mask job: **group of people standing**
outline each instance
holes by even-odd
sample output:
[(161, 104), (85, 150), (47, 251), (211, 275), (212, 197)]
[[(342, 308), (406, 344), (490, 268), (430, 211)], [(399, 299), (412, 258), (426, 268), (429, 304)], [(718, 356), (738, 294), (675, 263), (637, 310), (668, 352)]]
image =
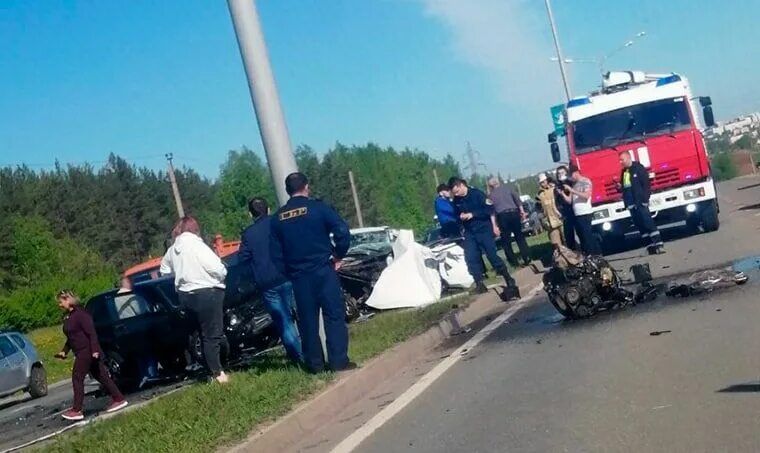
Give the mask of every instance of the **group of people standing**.
[[(468, 269), (476, 284), (476, 292), (485, 292), (483, 253), (487, 257), (495, 270), (505, 278), (508, 286), (515, 284), (508, 272), (506, 266), (496, 252), (495, 237), (500, 237), (507, 260), (515, 267), (520, 264), (512, 246), (512, 237), (517, 244), (522, 264), (529, 265), (532, 257), (521, 225), (528, 215), (520, 198), (513, 188), (494, 177), (488, 180), (489, 191), (488, 195), (476, 188), (468, 186), (466, 181), (460, 178), (453, 178), (446, 184), (440, 184), (437, 188), (438, 195), (433, 206), (440, 226), (441, 238), (462, 238)], [(591, 255), (602, 255), (601, 239), (593, 232), (592, 181), (582, 174), (578, 165), (560, 165), (552, 175), (542, 173), (538, 175), (539, 191), (536, 198), (543, 211), (542, 225), (554, 247), (563, 246)], [(649, 239), (649, 252), (653, 254), (664, 253), (663, 242), (648, 207), (651, 191), (648, 173), (643, 165), (633, 160), (628, 152), (621, 152), (619, 156), (622, 169), (620, 177), (616, 183), (633, 222), (643, 237)]]

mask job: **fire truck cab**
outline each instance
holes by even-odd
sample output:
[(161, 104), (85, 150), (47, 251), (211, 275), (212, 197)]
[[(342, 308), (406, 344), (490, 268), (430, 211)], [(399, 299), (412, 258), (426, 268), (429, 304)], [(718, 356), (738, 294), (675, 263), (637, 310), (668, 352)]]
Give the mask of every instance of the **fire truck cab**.
[[(565, 106), (565, 126), (569, 161), (576, 164), (582, 173), (592, 181), (593, 227), (607, 249), (623, 240), (626, 234), (635, 232), (629, 213), (622, 201), (622, 195), (618, 188), (621, 171), (618, 154), (626, 152), (648, 169), (652, 191), (649, 207), (658, 225), (668, 225), (684, 221), (696, 230), (699, 226), (706, 231), (716, 231), (719, 226), (717, 197), (702, 132), (703, 126), (712, 126), (714, 121), (710, 97), (693, 97), (687, 78), (677, 74), (647, 74), (635, 71), (611, 72), (604, 75), (601, 89), (584, 96), (572, 99)], [(549, 137), (553, 160), (558, 163), (560, 156), (556, 134), (552, 133)], [(703, 119), (697, 115), (701, 106)]]

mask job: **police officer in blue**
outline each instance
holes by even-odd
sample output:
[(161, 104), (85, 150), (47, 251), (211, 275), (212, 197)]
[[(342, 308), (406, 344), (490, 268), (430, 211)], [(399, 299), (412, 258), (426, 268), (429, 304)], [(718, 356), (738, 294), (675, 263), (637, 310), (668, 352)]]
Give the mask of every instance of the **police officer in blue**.
[(321, 201), (309, 198), (310, 190), (307, 177), (301, 173), (291, 173), (285, 180), (286, 190), (291, 198), (274, 216), (271, 227), (271, 252), (273, 261), (287, 276), (293, 284), (304, 358), (304, 365), (309, 372), (318, 373), (324, 370), (325, 364), (319, 333), (319, 314), (321, 308), (325, 328), (329, 370), (340, 371), (357, 367), (348, 359), (348, 332), (345, 320), (345, 304), (337, 270), (350, 245), (350, 235), (348, 225), (333, 208)]
[(504, 261), (498, 256), (495, 240), (495, 225), (493, 209), (487, 202), (486, 196), (481, 190), (471, 187), (462, 178), (452, 177), (448, 182), (454, 197), (456, 212), (464, 227), (464, 244), (465, 258), (469, 271), (476, 283), (475, 292), (484, 293), (488, 291), (484, 283), (484, 270), (481, 254), (485, 254), (492, 266), (504, 279), (507, 287), (516, 295), (516, 283), (509, 273)]

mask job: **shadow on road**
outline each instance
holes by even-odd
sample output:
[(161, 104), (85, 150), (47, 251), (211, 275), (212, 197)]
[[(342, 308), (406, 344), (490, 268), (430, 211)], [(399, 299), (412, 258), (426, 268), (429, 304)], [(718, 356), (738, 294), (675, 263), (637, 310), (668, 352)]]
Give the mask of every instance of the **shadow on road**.
[(755, 203), (757, 204), (746, 205), (739, 208), (738, 207), (738, 211), (744, 211), (760, 209), (760, 203)]
[(725, 388), (718, 390), (717, 393), (751, 393), (760, 392), (760, 382), (751, 382), (749, 383), (737, 384), (731, 385)]

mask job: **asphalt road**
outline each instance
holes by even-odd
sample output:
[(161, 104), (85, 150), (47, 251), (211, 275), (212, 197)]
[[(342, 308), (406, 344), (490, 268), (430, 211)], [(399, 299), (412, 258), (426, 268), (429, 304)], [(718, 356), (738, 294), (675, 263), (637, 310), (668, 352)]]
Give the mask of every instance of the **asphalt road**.
[[(760, 299), (760, 272), (753, 272), (749, 283), (695, 298), (674, 300), (663, 296), (651, 303), (581, 321), (563, 321), (548, 303), (529, 305), (470, 352), (470, 359), (456, 364), (421, 395), (360, 445), (358, 452), (490, 452), (499, 451), (534, 452), (591, 452), (612, 451), (681, 452), (760, 451), (760, 356), (756, 351), (760, 340)], [(760, 253), (760, 208), (760, 188), (738, 189), (757, 183), (758, 179), (739, 179), (719, 186), (722, 226), (718, 232), (686, 237), (681, 230), (669, 231), (668, 254), (651, 258), (636, 249), (612, 257), (615, 266), (624, 269), (637, 262), (649, 261), (656, 278), (674, 275)]]

